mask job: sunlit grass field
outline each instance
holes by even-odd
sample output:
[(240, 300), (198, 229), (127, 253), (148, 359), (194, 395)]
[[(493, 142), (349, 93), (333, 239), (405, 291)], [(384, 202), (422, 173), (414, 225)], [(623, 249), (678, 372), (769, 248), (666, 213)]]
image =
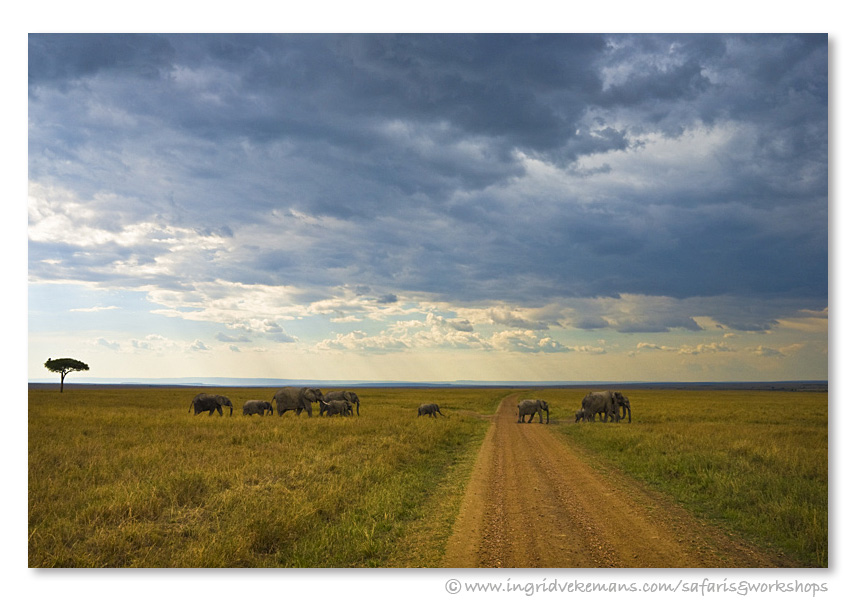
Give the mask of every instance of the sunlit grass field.
[[(56, 390), (29, 391), (29, 566), (264, 567), (430, 567), (439, 565), (477, 452), (500, 400), (512, 389), (356, 389), (361, 399), (361, 417), (308, 418), (289, 412), (283, 417), (242, 417), (241, 406), (248, 399), (270, 399), (275, 389), (216, 389), (232, 399), (236, 409), (233, 418), (187, 413), (192, 398), (201, 388), (69, 388), (62, 395)], [(549, 388), (525, 393), (551, 403), (551, 429), (598, 464), (603, 460), (666, 493), (697, 514), (807, 566), (827, 566), (827, 394), (821, 393), (743, 391), (623, 390), (631, 401), (633, 422), (576, 424), (572, 420), (585, 391)], [(423, 402), (437, 402), (448, 418), (416, 417), (416, 407)]]
[(569, 441), (592, 452), (597, 461), (605, 460), (672, 497), (697, 514), (725, 526), (760, 545), (781, 552), (806, 566), (827, 567), (828, 559), (828, 400), (827, 393), (772, 391), (700, 390), (622, 390), (631, 401), (633, 423), (574, 423), (572, 417), (586, 391), (552, 390), (538, 392), (550, 404), (557, 417), (571, 417), (571, 423), (558, 423), (558, 429)]
[[(203, 567), (226, 566), (269, 567), (428, 566), (439, 563), (474, 459), (489, 423), (476, 414), (493, 414), (506, 390), (359, 390), (362, 416), (322, 418), (295, 415), (242, 417), (241, 407), (246, 399), (270, 399), (275, 389), (217, 389), (235, 404), (234, 417), (188, 413), (191, 398), (201, 390), (177, 388), (93, 389), (67, 388), (66, 392), (31, 390), (29, 396), (29, 566), (34, 567)], [(450, 418), (416, 418), (418, 404), (436, 401)]]

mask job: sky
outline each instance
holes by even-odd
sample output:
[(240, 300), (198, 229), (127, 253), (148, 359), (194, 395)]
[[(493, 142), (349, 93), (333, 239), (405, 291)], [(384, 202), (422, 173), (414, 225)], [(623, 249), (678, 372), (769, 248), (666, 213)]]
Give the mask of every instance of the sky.
[(129, 35), (29, 34), (28, 39), (28, 379), (55, 380), (42, 364), (51, 356), (85, 360), (92, 378), (228, 377), (376, 381), (699, 381), (828, 379), (828, 35), (765, 34), (345, 35)]

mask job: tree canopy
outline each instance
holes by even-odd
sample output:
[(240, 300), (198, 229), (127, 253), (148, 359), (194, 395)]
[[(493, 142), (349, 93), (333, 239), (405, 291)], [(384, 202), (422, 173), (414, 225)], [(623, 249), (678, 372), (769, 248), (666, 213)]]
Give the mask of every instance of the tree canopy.
[(88, 371), (89, 367), (86, 363), (72, 358), (65, 358), (53, 359), (49, 358), (44, 365), (50, 372), (60, 373), (61, 377), (61, 392), (63, 392), (64, 380), (67, 374), (76, 371)]

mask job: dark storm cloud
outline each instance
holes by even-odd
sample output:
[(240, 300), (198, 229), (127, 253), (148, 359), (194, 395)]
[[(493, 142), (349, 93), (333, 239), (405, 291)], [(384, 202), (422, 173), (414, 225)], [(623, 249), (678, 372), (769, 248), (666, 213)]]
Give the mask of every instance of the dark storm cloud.
[(29, 35), (28, 51), (30, 92), (34, 91), (34, 87), (51, 84), (65, 86), (104, 71), (112, 71), (116, 73), (130, 73), (132, 77), (147, 78), (159, 78), (164, 70), (172, 67), (174, 54), (173, 47), (166, 39), (154, 36), (127, 34), (81, 35), (73, 34), (55, 34), (51, 35)]
[[(522, 302), (556, 296), (612, 296), (630, 293), (683, 297), (730, 294), (762, 298), (788, 294), (827, 303), (827, 36), (745, 35), (415, 35), (30, 35), (29, 40), (30, 181), (70, 191), (89, 210), (69, 218), (116, 233), (142, 221), (174, 226), (232, 246), (201, 249), (195, 277), (306, 288), (365, 285), (385, 292), (379, 303), (394, 302), (391, 290), (430, 293), (457, 300), (499, 299)], [(160, 243), (68, 243), (63, 249), (44, 241), (31, 243), (31, 270), (48, 278), (51, 271), (103, 282), (97, 262), (152, 262), (170, 252)], [(625, 159), (692, 132), (715, 137), (732, 136), (700, 165), (658, 155), (632, 172)], [(562, 186), (538, 188), (532, 161), (567, 178)], [(191, 267), (183, 264), (181, 274), (147, 275), (179, 286)], [(243, 231), (251, 227), (271, 234), (249, 241)], [(771, 321), (762, 316), (747, 328)], [(597, 318), (580, 327), (599, 327)]]

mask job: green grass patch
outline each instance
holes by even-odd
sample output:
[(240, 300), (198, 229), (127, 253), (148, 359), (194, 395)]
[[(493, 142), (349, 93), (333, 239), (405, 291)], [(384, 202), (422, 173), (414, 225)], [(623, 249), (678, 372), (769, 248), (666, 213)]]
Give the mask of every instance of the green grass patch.
[[(36, 567), (378, 567), (439, 565), (474, 458), (489, 424), (479, 416), (492, 414), (507, 391), (492, 389), (453, 390), (389, 389), (357, 390), (361, 400), (361, 417), (308, 418), (289, 412), (282, 417), (242, 417), (241, 407), (246, 399), (269, 399), (276, 389), (217, 389), (236, 405), (233, 418), (188, 413), (190, 401), (199, 390), (184, 388), (70, 388), (63, 392), (32, 389), (29, 394), (29, 566)], [(416, 407), (423, 402), (437, 402), (449, 418), (417, 418)]]
[(827, 567), (828, 559), (828, 403), (827, 393), (764, 391), (622, 390), (631, 401), (633, 423), (573, 423), (573, 415), (586, 391), (548, 390), (537, 393), (551, 404), (553, 418), (564, 419), (557, 429), (572, 442), (592, 452), (596, 461), (602, 459), (672, 497), (692, 512), (725, 526), (763, 546), (781, 552), (806, 566)]

